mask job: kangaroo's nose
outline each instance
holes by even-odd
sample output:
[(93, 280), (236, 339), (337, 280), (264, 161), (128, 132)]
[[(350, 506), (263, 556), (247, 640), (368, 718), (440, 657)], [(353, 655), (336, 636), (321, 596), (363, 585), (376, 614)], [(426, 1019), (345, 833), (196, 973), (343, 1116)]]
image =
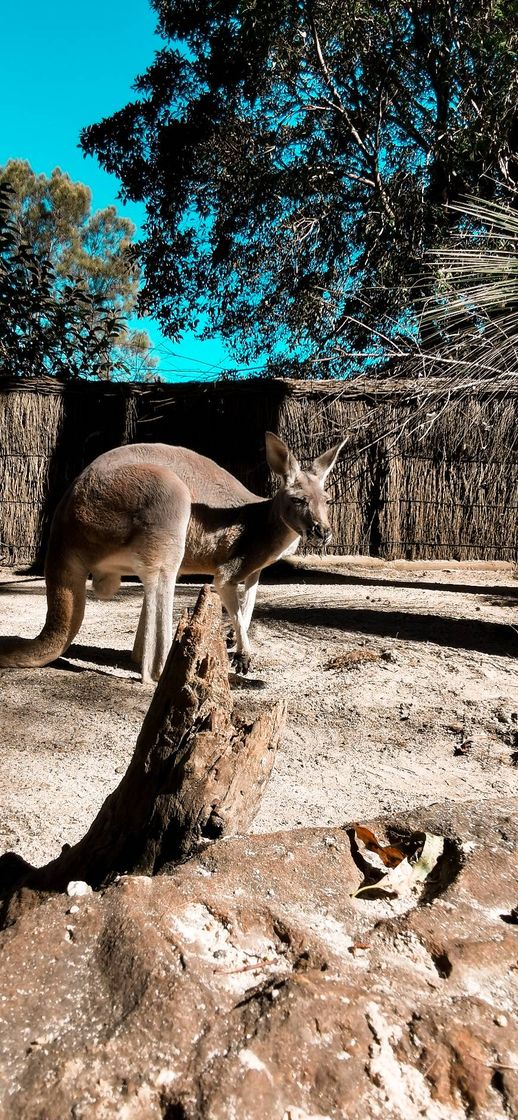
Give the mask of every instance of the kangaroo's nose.
[(327, 527), (322, 526), (319, 522), (313, 522), (311, 529), (311, 534), (319, 538), (326, 544), (330, 541), (331, 537), (331, 530)]

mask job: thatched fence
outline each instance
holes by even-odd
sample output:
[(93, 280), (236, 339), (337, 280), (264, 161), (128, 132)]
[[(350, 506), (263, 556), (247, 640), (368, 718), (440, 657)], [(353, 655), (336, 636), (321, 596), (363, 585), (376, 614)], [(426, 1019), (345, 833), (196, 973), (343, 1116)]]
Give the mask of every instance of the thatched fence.
[(52, 513), (62, 493), (83, 466), (104, 450), (124, 442), (159, 441), (189, 446), (216, 459), (257, 493), (268, 493), (273, 484), (264, 461), (264, 431), (270, 428), (284, 437), (302, 461), (308, 460), (345, 435), (349, 439), (330, 486), (336, 553), (409, 558), (517, 560), (518, 457), (517, 392), (495, 382), (449, 389), (441, 379), (379, 383), (360, 378), (350, 382), (300, 382), (284, 380), (141, 386), (91, 382), (64, 386), (52, 380), (0, 382), (0, 562), (21, 566), (41, 565)]

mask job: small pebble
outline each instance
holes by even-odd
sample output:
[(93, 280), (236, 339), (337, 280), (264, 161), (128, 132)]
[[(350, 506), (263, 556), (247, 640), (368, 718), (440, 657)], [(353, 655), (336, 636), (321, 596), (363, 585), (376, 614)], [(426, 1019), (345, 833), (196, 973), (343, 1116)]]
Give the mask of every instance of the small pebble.
[(72, 897), (76, 897), (88, 895), (93, 893), (92, 887), (83, 881), (70, 881), (67, 886), (67, 894)]

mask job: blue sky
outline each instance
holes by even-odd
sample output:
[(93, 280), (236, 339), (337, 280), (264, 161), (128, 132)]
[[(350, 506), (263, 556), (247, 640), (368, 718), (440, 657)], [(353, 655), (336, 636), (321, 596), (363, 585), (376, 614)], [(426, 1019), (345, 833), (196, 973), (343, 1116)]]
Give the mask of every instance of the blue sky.
[[(117, 199), (119, 180), (103, 171), (92, 157), (84, 157), (77, 145), (81, 127), (98, 121), (125, 105), (132, 97), (132, 82), (148, 66), (161, 42), (155, 35), (155, 16), (146, 0), (91, 0), (86, 7), (66, 0), (0, 0), (1, 55), (0, 76), (0, 166), (10, 158), (27, 159), (36, 172), (48, 174), (57, 166), (92, 189), (94, 208), (113, 204), (139, 226), (144, 217), (144, 208), (135, 204), (124, 205)], [(170, 380), (216, 377), (222, 367), (236, 366), (220, 339), (203, 342), (188, 334), (177, 344), (163, 338), (157, 324), (150, 319), (144, 321), (161, 361), (159, 375)]]

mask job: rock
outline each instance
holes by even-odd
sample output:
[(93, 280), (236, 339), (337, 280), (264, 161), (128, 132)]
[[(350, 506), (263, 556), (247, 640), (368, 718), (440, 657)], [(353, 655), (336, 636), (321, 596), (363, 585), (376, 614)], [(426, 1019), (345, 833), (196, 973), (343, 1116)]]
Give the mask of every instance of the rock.
[(70, 897), (78, 897), (87, 895), (92, 893), (92, 886), (81, 880), (75, 880), (68, 883), (66, 890), (67, 895)]
[(518, 898), (516, 877), (517, 803), (509, 802), (439, 806), (395, 818), (389, 828), (379, 821), (364, 823), (391, 842), (417, 829), (444, 834), (448, 837), (441, 872), (418, 901), (351, 898), (362, 878), (345, 829), (306, 829), (218, 841), (170, 875), (124, 877), (102, 893), (79, 896), (54, 895), (35, 905), (27, 888), (15, 899), (14, 922), (0, 934), (1, 1001), (0, 1006), (0, 1115), (8, 1120), (108, 1120), (113, 1116), (129, 1120), (305, 1120), (456, 1119), (468, 1117), (492, 1120), (518, 1114), (517, 1033), (513, 989), (516, 979), (516, 927), (508, 919)]

